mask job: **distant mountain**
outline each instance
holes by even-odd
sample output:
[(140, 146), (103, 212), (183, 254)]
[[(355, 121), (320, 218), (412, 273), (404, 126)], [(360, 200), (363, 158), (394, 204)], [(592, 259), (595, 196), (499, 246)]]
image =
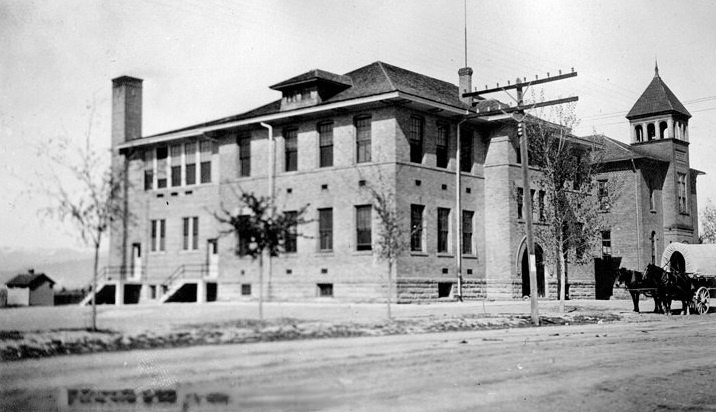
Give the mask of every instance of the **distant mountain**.
[[(28, 269), (33, 269), (38, 273), (44, 273), (57, 283), (54, 289), (69, 288), (85, 287), (91, 280), (92, 276), (94, 255), (92, 250), (82, 250), (66, 248), (58, 249), (43, 249), (0, 247), (0, 285), (4, 285), (12, 277), (20, 273), (27, 273)], [(100, 251), (99, 269), (107, 264), (107, 251)]]

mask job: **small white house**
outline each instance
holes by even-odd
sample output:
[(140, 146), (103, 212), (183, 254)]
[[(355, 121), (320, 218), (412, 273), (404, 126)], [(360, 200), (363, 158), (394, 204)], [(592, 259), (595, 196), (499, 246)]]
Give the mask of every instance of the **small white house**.
[(54, 306), (54, 292), (53, 287), (55, 282), (43, 273), (36, 275), (32, 269), (26, 274), (19, 274), (6, 283), (7, 289), (7, 306)]

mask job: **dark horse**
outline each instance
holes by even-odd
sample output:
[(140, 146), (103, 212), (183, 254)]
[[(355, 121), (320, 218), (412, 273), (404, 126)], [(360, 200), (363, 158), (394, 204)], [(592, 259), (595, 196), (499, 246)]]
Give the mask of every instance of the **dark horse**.
[(673, 300), (679, 300), (682, 304), (682, 308), (681, 315), (689, 315), (689, 308), (694, 296), (694, 285), (690, 278), (684, 273), (675, 271), (669, 272), (658, 266), (649, 263), (646, 269), (645, 276), (659, 279), (658, 294), (661, 301), (663, 303), (664, 311), (667, 315), (671, 315), (671, 304)]
[(635, 312), (639, 312), (639, 298), (641, 294), (654, 299), (655, 303), (654, 313), (663, 313), (660, 294), (658, 292), (661, 279), (660, 275), (652, 271), (652, 273), (644, 273), (637, 271), (627, 269), (622, 267), (618, 269), (618, 275), (615, 282), (617, 286), (624, 286), (629, 292), (632, 298)]

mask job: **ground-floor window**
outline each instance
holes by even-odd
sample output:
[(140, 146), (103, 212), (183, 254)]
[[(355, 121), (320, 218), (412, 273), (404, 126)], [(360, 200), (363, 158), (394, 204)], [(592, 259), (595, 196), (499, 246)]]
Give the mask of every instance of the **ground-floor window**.
[(462, 253), (465, 254), (471, 255), (474, 253), (473, 248), (473, 220), (474, 212), (464, 210), (462, 217)]
[(151, 251), (165, 251), (166, 223), (166, 219), (158, 219), (156, 220), (151, 220), (151, 239), (150, 243), (151, 247)]
[(199, 224), (198, 217), (184, 217), (183, 220), (183, 229), (182, 250), (198, 250), (198, 238)]
[(241, 295), (244, 296), (251, 296), (251, 284), (242, 284), (241, 287)]
[(411, 251), (423, 252), (423, 219), (424, 205), (411, 204), (411, 226), (410, 230), (411, 232)]
[(372, 219), (371, 213), (372, 207), (371, 205), (355, 206), (356, 226), (356, 250), (360, 251), (367, 250), (371, 250), (372, 246), (372, 235), (371, 231)]
[(611, 256), (612, 252), (611, 251), (611, 231), (603, 231), (601, 232), (602, 238), (602, 256), (605, 257)]
[(438, 242), (437, 247), (437, 253), (447, 253), (449, 245), (448, 246), (449, 236), (449, 223), (450, 209), (446, 208), (438, 208), (437, 235)]

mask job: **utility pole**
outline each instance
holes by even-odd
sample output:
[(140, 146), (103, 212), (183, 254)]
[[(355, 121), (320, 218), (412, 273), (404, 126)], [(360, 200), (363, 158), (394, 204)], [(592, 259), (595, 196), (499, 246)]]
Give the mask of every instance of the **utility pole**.
[(531, 184), (529, 174), (529, 147), (527, 138), (527, 134), (524, 127), (523, 92), (519, 77), (516, 81), (517, 86), (516, 90), (517, 94), (517, 105), (520, 109), (517, 112), (517, 132), (520, 143), (521, 161), (521, 167), (523, 183), (523, 213), (525, 217), (527, 247), (529, 259), (528, 261), (530, 285), (530, 295), (532, 320), (535, 325), (539, 325), (538, 296), (536, 258), (534, 244), (533, 224), (531, 190)]
[(486, 85), (485, 90), (465, 93), (461, 97), (475, 97), (486, 94), (498, 92), (505, 92), (509, 95), (508, 90), (516, 89), (517, 98), (510, 96), (517, 103), (516, 107), (500, 108), (479, 113), (474, 117), (486, 117), (501, 114), (515, 113), (511, 117), (517, 121), (517, 133), (520, 140), (521, 166), (523, 185), (523, 208), (525, 219), (525, 224), (527, 247), (529, 258), (529, 270), (531, 313), (533, 325), (539, 325), (536, 257), (534, 247), (534, 240), (531, 193), (529, 172), (528, 137), (524, 127), (525, 111), (530, 109), (577, 101), (578, 96), (524, 105), (523, 94), (530, 86), (569, 78), (578, 76), (572, 67), (572, 73), (562, 74), (560, 69), (558, 76), (552, 77), (547, 72), (547, 78), (541, 80), (536, 76), (534, 81), (527, 82), (525, 77), (522, 82), (518, 77), (515, 84), (501, 87), (497, 83), (497, 87), (489, 89)]
[(455, 254), (456, 258), (457, 284), (457, 293), (455, 297), (459, 302), (463, 302), (463, 287), (462, 264), (462, 217), (461, 194), (461, 175), (462, 171), (461, 158), (461, 126), (471, 117), (466, 117), (457, 123), (456, 144), (456, 205), (455, 220), (456, 230), (456, 245), (457, 249)]

